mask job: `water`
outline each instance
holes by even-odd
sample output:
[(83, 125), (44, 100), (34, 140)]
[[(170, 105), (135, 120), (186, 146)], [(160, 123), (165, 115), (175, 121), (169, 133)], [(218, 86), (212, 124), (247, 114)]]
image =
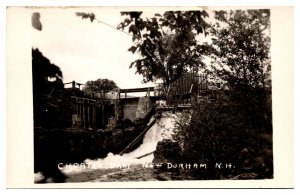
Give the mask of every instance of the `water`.
[[(98, 169), (113, 169), (120, 168), (118, 169), (130, 168), (130, 165), (143, 164), (151, 163), (154, 157), (152, 152), (155, 151), (157, 143), (163, 139), (171, 139), (172, 130), (173, 126), (173, 115), (168, 116), (164, 116), (159, 120), (148, 130), (143, 139), (143, 143), (136, 149), (132, 152), (123, 154), (122, 156), (109, 153), (106, 158), (102, 159), (93, 160), (87, 159), (84, 162), (84, 164), (68, 165), (62, 168), (62, 172), (66, 173), (66, 174), (93, 170)], [(146, 156), (138, 159), (137, 157), (140, 157), (151, 152), (152, 154)], [(152, 118), (149, 123), (154, 119)]]

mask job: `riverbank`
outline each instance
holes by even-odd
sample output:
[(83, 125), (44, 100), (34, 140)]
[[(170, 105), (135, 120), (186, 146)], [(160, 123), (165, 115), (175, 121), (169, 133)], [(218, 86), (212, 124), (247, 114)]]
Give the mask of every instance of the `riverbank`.
[(81, 172), (75, 173), (70, 173), (66, 174), (68, 178), (67, 178), (66, 182), (112, 182), (145, 181), (163, 181), (186, 180), (192, 180), (196, 179), (188, 175), (183, 173), (184, 174), (177, 175), (171, 172), (161, 172), (153, 168), (149, 167), (144, 167), (141, 165), (131, 165), (130, 168), (125, 168), (121, 169), (117, 168), (111, 169), (103, 169), (89, 170)]

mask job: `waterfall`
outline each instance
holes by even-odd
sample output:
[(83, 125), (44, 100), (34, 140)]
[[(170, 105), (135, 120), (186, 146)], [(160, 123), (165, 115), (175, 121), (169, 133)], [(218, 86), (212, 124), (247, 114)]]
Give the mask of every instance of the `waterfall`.
[[(133, 151), (129, 153), (122, 155), (122, 156), (130, 158), (136, 158), (143, 155), (154, 151), (158, 142), (165, 138), (166, 139), (171, 138), (171, 134), (167, 132), (171, 132), (172, 124), (171, 118), (164, 117), (166, 118), (162, 118), (151, 127), (145, 135), (143, 139), (143, 142), (140, 147)], [(152, 157), (151, 162), (153, 158), (153, 155), (149, 155)]]
[[(84, 161), (84, 165), (75, 165), (77, 166), (71, 165), (66, 166), (61, 170), (65, 173), (81, 172), (87, 170), (100, 169), (119, 168), (126, 167), (130, 165), (135, 164), (151, 163), (154, 157), (152, 151), (155, 151), (157, 143), (163, 139), (170, 139), (172, 134), (173, 122), (172, 122), (174, 115), (167, 115), (156, 121), (156, 123), (148, 130), (143, 139), (142, 144), (138, 148), (131, 152), (123, 154), (122, 156), (109, 153), (106, 158), (102, 159), (93, 160), (87, 159)], [(151, 152), (152, 154), (146, 156), (138, 159), (137, 157), (142, 156)], [(152, 117), (149, 124), (155, 119)]]

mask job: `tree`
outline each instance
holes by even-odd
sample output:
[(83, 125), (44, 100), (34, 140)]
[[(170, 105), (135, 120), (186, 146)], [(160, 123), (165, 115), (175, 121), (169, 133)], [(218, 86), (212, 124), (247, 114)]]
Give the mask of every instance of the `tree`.
[(232, 93), (235, 97), (239, 104), (243, 105), (243, 114), (248, 117), (248, 121), (252, 124), (253, 128), (263, 130), (272, 131), (272, 109), (267, 100), (271, 95), (270, 74), (271, 76), (270, 43), (270, 10), (263, 9), (257, 10), (242, 10), (220, 11), (215, 12), (215, 16), (217, 21), (211, 28), (212, 43), (211, 44), (214, 49), (211, 55), (212, 59), (212, 68), (211, 73), (215, 76), (222, 79), (230, 85), (232, 89)]
[[(197, 72), (199, 68), (203, 68), (205, 65), (203, 61), (204, 57), (208, 50), (209, 46), (206, 44), (199, 45), (200, 34), (207, 35), (206, 29), (208, 28), (208, 24), (205, 20), (208, 16), (207, 11), (167, 11), (162, 15), (157, 13), (151, 18), (142, 18), (142, 12), (121, 12), (121, 15), (127, 17), (118, 25), (117, 29), (120, 30), (128, 29), (129, 34), (124, 32), (132, 37), (133, 45), (127, 50), (135, 54), (140, 54), (140, 58), (131, 63), (129, 67), (135, 67), (137, 73), (143, 76), (143, 82), (154, 82), (158, 80), (162, 80), (165, 86), (171, 83), (181, 77), (181, 75), (189, 71), (193, 71)], [(93, 13), (76, 12), (76, 15), (84, 19), (90, 19), (90, 22), (97, 21), (113, 27), (97, 19), (95, 14)]]
[[(198, 171), (198, 176), (203, 179), (213, 179), (227, 177), (227, 178), (244, 173), (250, 172), (254, 174), (256, 178), (273, 178), (272, 136), (272, 111), (267, 114), (267, 110), (271, 110), (271, 104), (267, 109), (265, 92), (270, 91), (266, 83), (267, 77), (271, 74), (269, 53), (270, 45), (270, 27), (269, 20), (270, 14), (269, 10), (237, 10), (235, 11), (221, 11), (215, 13), (216, 19), (212, 25), (210, 31), (212, 40), (211, 45), (211, 53), (206, 53), (211, 57), (212, 61), (211, 68), (207, 70), (216, 78), (227, 82), (231, 87), (231, 91), (219, 91), (217, 98), (213, 101), (202, 98), (197, 101), (192, 102), (192, 112), (187, 114), (182, 114), (176, 122), (174, 130), (174, 139), (180, 143), (183, 149), (184, 156), (187, 161), (205, 163), (208, 165), (208, 169), (202, 172)], [(235, 169), (216, 169), (214, 164), (222, 161), (234, 164)], [(268, 142), (260, 139), (258, 135), (263, 135), (270, 138)], [(267, 150), (266, 154), (263, 150)]]
[(84, 93), (85, 92), (92, 93), (101, 93), (102, 91), (104, 92), (108, 92), (117, 88), (119, 88), (118, 87), (114, 81), (107, 79), (98, 79), (94, 81), (87, 81), (83, 88)]
[(57, 128), (70, 127), (72, 122), (72, 115), (74, 112), (72, 104), (70, 95), (66, 93), (64, 89), (64, 85), (62, 81), (62, 73), (60, 69), (57, 65), (51, 63), (49, 59), (44, 56), (38, 49), (32, 49), (32, 67), (33, 89), (33, 99), (34, 121), (34, 127), (41, 127), (50, 129), (53, 128)]
[(204, 19), (209, 15), (204, 11), (166, 11), (163, 15), (157, 14), (151, 18), (141, 18), (142, 12), (121, 12), (121, 14), (127, 17), (119, 24), (118, 29), (123, 29), (128, 28), (128, 32), (132, 34), (133, 46), (127, 50), (130, 51), (134, 54), (136, 53), (140, 54), (140, 58), (131, 63), (130, 68), (135, 67), (137, 73), (143, 75), (143, 82), (147, 82), (159, 80), (159, 79), (163, 81), (165, 85), (168, 85), (179, 78), (180, 76), (188, 71), (197, 71), (199, 67), (204, 67), (203, 56), (206, 52), (207, 44), (199, 45), (197, 39), (199, 39), (199, 34), (207, 34), (205, 31), (208, 26), (207, 22)]
[(62, 73), (60, 69), (57, 65), (53, 64), (45, 57), (43, 55), (38, 49), (32, 49), (32, 68), (33, 90), (33, 98), (34, 120), (34, 126), (45, 126), (49, 121), (45, 115), (47, 111), (48, 104), (52, 97), (55, 92), (63, 89), (64, 88), (62, 80)]
[[(265, 138), (261, 139), (248, 122), (248, 119), (241, 112), (242, 106), (233, 98), (231, 93), (225, 94), (219, 96), (214, 102), (202, 100), (193, 102), (192, 107), (192, 111), (181, 112), (175, 123), (173, 139), (180, 143), (183, 150), (184, 160), (188, 163), (196, 162), (197, 163), (203, 163), (207, 165), (207, 169), (203, 170), (192, 170), (191, 173), (198, 179), (212, 179), (229, 178), (244, 173), (254, 173), (255, 178), (273, 178), (273, 172), (272, 141), (266, 142)], [(220, 162), (224, 165), (228, 163), (235, 167), (230, 167), (223, 169), (218, 169), (215, 165)]]
[(246, 88), (250, 87), (257, 88), (266, 88), (266, 78), (270, 77), (270, 17), (270, 11), (263, 9), (261, 10), (251, 10), (243, 11), (245, 10), (227, 11), (218, 11), (214, 13), (217, 21), (211, 28), (212, 40), (212, 47), (216, 50), (212, 53), (213, 61), (212, 67), (213, 69), (213, 73), (222, 79), (226, 81), (232, 86), (238, 88)]

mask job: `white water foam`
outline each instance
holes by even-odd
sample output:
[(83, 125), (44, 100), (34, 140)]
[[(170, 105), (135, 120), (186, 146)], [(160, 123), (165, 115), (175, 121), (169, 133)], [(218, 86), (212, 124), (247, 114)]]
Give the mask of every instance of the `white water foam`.
[[(140, 157), (151, 152), (155, 151), (157, 143), (163, 139), (171, 139), (172, 132), (173, 126), (173, 121), (174, 115), (170, 115), (168, 116), (164, 116), (160, 119), (148, 130), (143, 139), (143, 143), (136, 149), (132, 152), (123, 154), (122, 156), (109, 153), (106, 158), (94, 160), (86, 159), (83, 164), (71, 165), (67, 165), (62, 168), (62, 172), (67, 173), (73, 173), (92, 170), (97, 169), (101, 169), (124, 168), (129, 168), (130, 165), (136, 164), (140, 164), (151, 163), (154, 157), (153, 153), (144, 157), (138, 159), (137, 157)], [(154, 119), (152, 118), (149, 123)]]

